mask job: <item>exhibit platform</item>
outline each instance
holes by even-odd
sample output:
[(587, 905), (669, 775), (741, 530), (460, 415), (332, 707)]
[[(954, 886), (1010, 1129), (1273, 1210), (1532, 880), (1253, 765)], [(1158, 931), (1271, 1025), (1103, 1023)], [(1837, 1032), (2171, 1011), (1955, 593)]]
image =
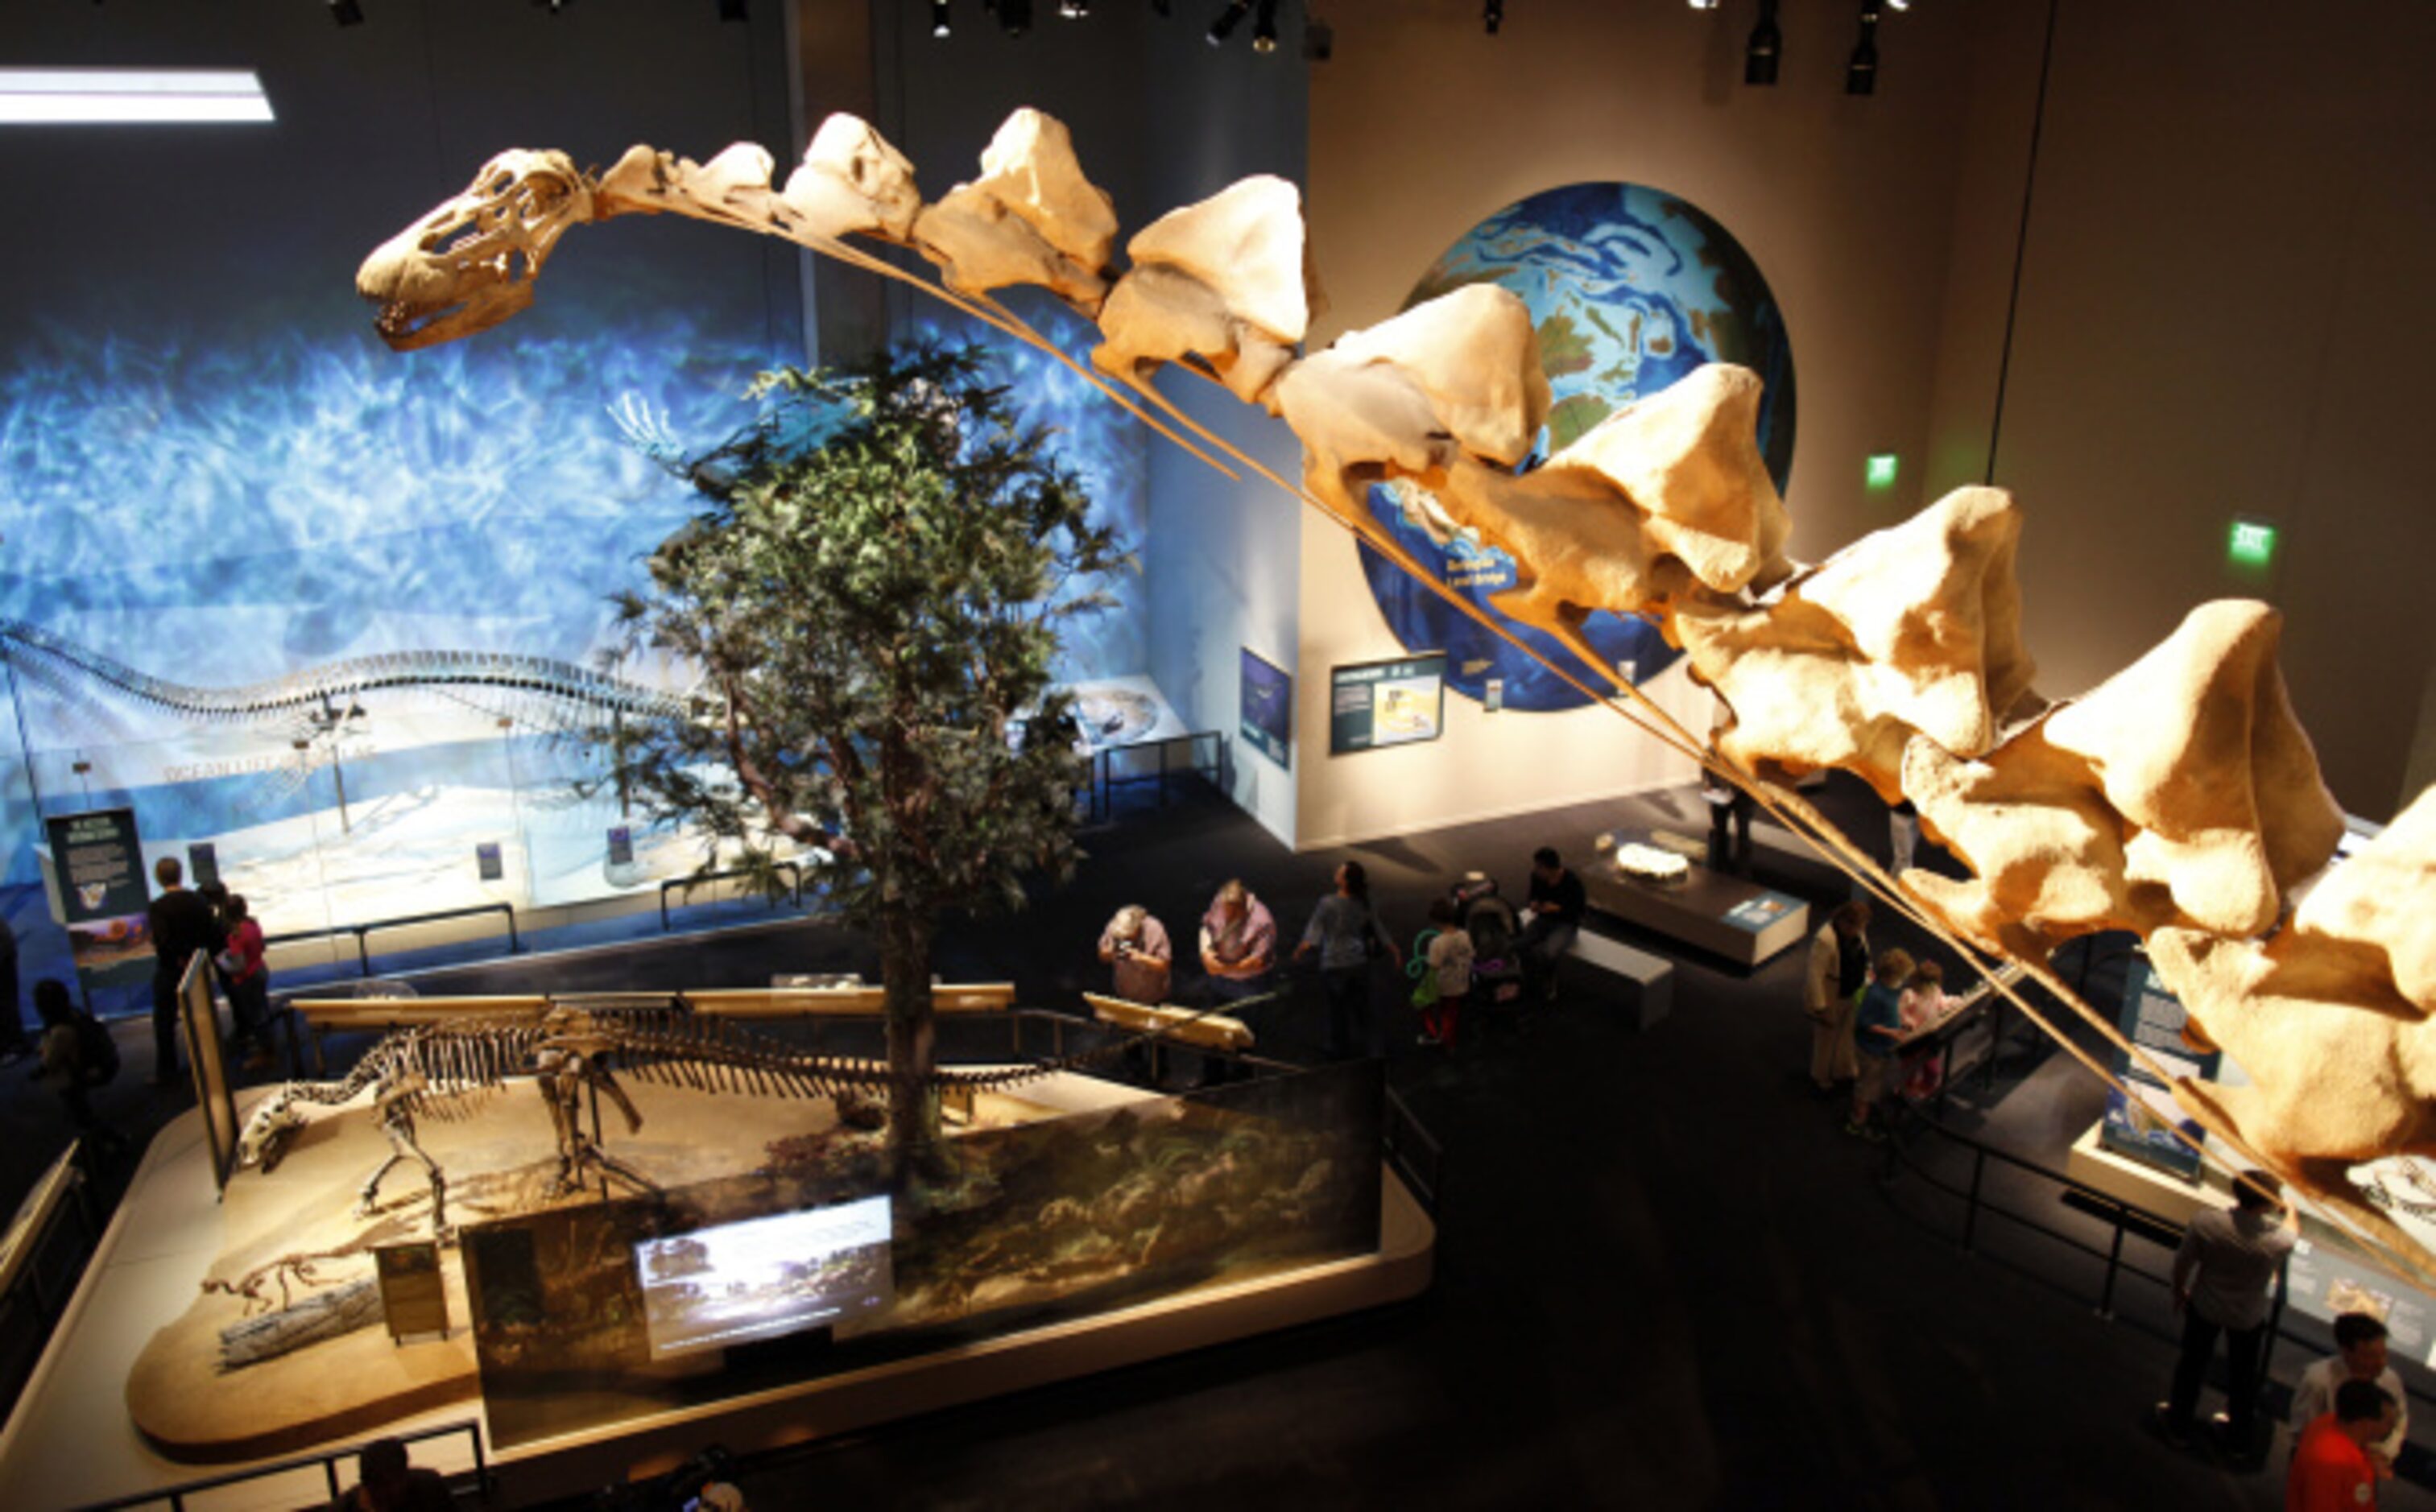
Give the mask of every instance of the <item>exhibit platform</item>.
[[(276, 1173), (239, 1172), (223, 1201), (215, 1199), (204, 1119), (192, 1109), (167, 1124), (149, 1148), (0, 1438), (0, 1480), (11, 1506), (61, 1506), (142, 1494), (228, 1470), (484, 1415), (490, 1467), (509, 1504), (553, 1498), (666, 1469), (712, 1441), (741, 1453), (806, 1442), (918, 1414), (1408, 1298), (1430, 1284), (1436, 1236), (1431, 1220), (1391, 1171), (1381, 1181), (1377, 1251), (1271, 1270), (770, 1387), (503, 1446), (481, 1393), (461, 1280), (450, 1277), (451, 1334), (395, 1342), (376, 1324), (239, 1370), (217, 1364), (212, 1337), (235, 1321), (280, 1304), (275, 1276), (258, 1299), (203, 1293), (206, 1277), (231, 1278), (284, 1255), (325, 1249), (349, 1223), (355, 1190), (387, 1147), (361, 1105), (317, 1120)], [(469, 1224), (521, 1207), (548, 1167), (549, 1136), (538, 1098), (509, 1092), (494, 1119), (425, 1125), (424, 1143), (451, 1171), (450, 1215)], [(805, 1103), (723, 1105), (719, 1118), (683, 1105), (705, 1092), (640, 1085), (632, 1089), (647, 1121), (639, 1137), (612, 1144), (655, 1180), (675, 1183), (805, 1119)], [(998, 1118), (1056, 1118), (1156, 1101), (1140, 1089), (1064, 1072), (1021, 1088), (1027, 1107), (1000, 1106)], [(291, 1507), (327, 1500), (320, 1473), (304, 1470), (210, 1492), (187, 1504), (200, 1508)], [(409, 1163), (392, 1173), (373, 1219), (386, 1238), (428, 1231), (424, 1173)], [(471, 1468), (471, 1449), (461, 1436), (417, 1448), (418, 1461), (446, 1471)]]
[(1810, 927), (1808, 903), (1690, 861), (1680, 880), (1651, 881), (1620, 873), (1605, 857), (1596, 855), (1577, 867), (1591, 908), (1743, 966), (1755, 968), (1804, 939)]

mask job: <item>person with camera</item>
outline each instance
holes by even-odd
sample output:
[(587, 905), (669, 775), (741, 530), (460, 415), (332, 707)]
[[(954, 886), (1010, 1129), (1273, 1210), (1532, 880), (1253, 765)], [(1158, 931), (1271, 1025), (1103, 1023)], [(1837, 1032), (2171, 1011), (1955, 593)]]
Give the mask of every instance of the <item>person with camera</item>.
[(1098, 958), (1112, 967), (1112, 995), (1129, 1001), (1156, 1006), (1167, 1000), (1172, 970), (1172, 944), (1163, 924), (1140, 904), (1128, 904), (1117, 911), (1105, 929), (1098, 944)]

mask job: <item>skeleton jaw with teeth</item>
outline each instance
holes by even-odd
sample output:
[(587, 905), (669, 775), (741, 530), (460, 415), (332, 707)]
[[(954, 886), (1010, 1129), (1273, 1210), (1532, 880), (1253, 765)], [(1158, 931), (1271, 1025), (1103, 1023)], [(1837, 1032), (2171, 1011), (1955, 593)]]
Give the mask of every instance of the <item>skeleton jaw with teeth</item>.
[(510, 149), (484, 165), (469, 187), (374, 251), (358, 269), (357, 291), (381, 305), (375, 327), (388, 345), (400, 352), (437, 344), (490, 329), (531, 305), (538, 273), (558, 240), (571, 225), (596, 218), (591, 183), (564, 152)]

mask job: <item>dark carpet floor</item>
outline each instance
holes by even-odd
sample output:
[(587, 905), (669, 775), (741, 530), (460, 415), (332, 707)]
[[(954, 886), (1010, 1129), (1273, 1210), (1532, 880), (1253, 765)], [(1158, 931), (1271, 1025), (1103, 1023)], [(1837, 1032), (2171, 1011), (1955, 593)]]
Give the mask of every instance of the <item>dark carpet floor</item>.
[[(1672, 1015), (1646, 1034), (1626, 1027), (1616, 988), (1581, 975), (1524, 1033), (1473, 1033), (1453, 1051), (1419, 1051), (1383, 984), (1381, 1028), (1391, 1081), (1448, 1150), (1436, 1286), (1415, 1303), (955, 1411), (818, 1447), (746, 1478), (753, 1507), (1401, 1506), (2267, 1508), (2282, 1505), (2280, 1474), (2238, 1474), (2154, 1440), (2141, 1427), (2172, 1363), (2157, 1288), (2127, 1278), (2113, 1319), (2097, 1314), (2099, 1263), (2013, 1224), (1985, 1222), (1977, 1253), (1958, 1247), (1959, 1205), (1840, 1130), (1846, 1110), (1809, 1088), (1796, 949), (1754, 974), (1709, 962), (1680, 966)], [(1226, 804), (1206, 798), (1126, 819), (1088, 838), (1092, 856), (1075, 880), (1018, 917), (952, 924), (936, 967), (947, 980), (1015, 979), (1023, 1001), (1060, 1007), (1099, 978), (1089, 950), (1107, 913), (1135, 899), (1163, 916), (1188, 955), (1192, 924), (1220, 880), (1240, 875), (1296, 930), (1341, 853), (1293, 856)], [(746, 984), (780, 971), (874, 966), (869, 950), (829, 926), (795, 925), (443, 972), (417, 983), (425, 992)], [(1384, 919), (1406, 932), (1454, 872), (1481, 865), (1519, 893), (1532, 844), (1618, 822), (1664, 822), (1644, 802), (1466, 826), (1345, 851), (1368, 865)], [(1992, 1094), (1971, 1089), (1948, 1121), (2054, 1166), (2103, 1101), (2095, 1081), (2031, 1039), (2007, 1056)], [(0, 1174), (21, 1190), (61, 1138), (55, 1107), (14, 1086), (0, 1102)], [(145, 1092), (149, 1051), (125, 1032), (130, 1064), (104, 1109), (136, 1133), (176, 1107)], [(1293, 1006), (1263, 1025), (1263, 1047), (1304, 1051), (1317, 1039), (1318, 992), (1307, 982)], [(2110, 1231), (2022, 1178), (2010, 1198), (2101, 1250)], [(1826, 903), (1840, 895), (1812, 869), (1761, 854), (1761, 880)], [(1858, 834), (1883, 831), (1865, 793), (1836, 788), (1824, 800)], [(1924, 1131), (1910, 1147), (1923, 1167), (1956, 1173), (1961, 1154)], [(2419, 1487), (2395, 1485), (2384, 1506), (2431, 1505)], [(2134, 1239), (2126, 1257), (2159, 1270), (2165, 1252)], [(2288, 1382), (2308, 1353), (2287, 1346), (2274, 1367)]]

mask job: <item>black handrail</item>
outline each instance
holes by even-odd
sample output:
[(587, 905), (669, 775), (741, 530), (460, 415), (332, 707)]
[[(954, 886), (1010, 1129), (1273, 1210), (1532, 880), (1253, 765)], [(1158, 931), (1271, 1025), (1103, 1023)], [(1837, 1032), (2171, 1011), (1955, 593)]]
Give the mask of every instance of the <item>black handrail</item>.
[[(1884, 1179), (1891, 1181), (1900, 1170), (1909, 1172), (1930, 1188), (1966, 1203), (1958, 1243), (1966, 1253), (1976, 1252), (1977, 1217), (1983, 1211), (2010, 1221), (2106, 1264), (2097, 1312), (2112, 1321), (2117, 1279), (2126, 1274), (2171, 1291), (2171, 1276), (2147, 1269), (2123, 1259), (2124, 1237), (2131, 1233), (2164, 1247), (2160, 1233), (2179, 1233), (2185, 1225), (2069, 1175), (1957, 1131), (1915, 1109), (1910, 1122), (1973, 1153), (1972, 1173), (1967, 1190), (1940, 1179), (1911, 1156), (1899, 1130), (1887, 1139)], [(2102, 1250), (2025, 1213), (2003, 1207), (1986, 1193), (1985, 1173), (1991, 1160), (2028, 1173), (2073, 1192), (2113, 1226), (2109, 1245)], [(2279, 1269), (2267, 1348), (2263, 1350), (2258, 1376), (2265, 1381), (2274, 1342), (2281, 1341), (2315, 1348), (2315, 1342), (2282, 1327), (2289, 1278)], [(2406, 1393), (2420, 1401), (2436, 1405), (2436, 1396), (2406, 1381)]]
[[(111, 1512), (166, 1502), (173, 1512), (184, 1512), (186, 1498), (210, 1490), (316, 1467), (322, 1469), (332, 1502), (341, 1494), (338, 1467), (339, 1461), (359, 1454), (359, 1448), (322, 1451), (104, 1502), (82, 1504), (76, 1512)], [(464, 1433), (472, 1444), (476, 1484), (487, 1505), (489, 1489), (489, 1474), (478, 1419), (467, 1419), (392, 1435), (407, 1445)]]
[[(1094, 824), (1107, 819), (1112, 812), (1114, 789), (1122, 784), (1156, 781), (1159, 787), (1159, 802), (1163, 807), (1169, 800), (1170, 778), (1177, 769), (1170, 760), (1170, 754), (1178, 744), (1187, 747), (1187, 760), (1181, 770), (1198, 774), (1214, 786), (1224, 786), (1227, 747), (1223, 731), (1200, 731), (1093, 750), (1088, 816)], [(1114, 773), (1118, 756), (1156, 751), (1158, 762), (1155, 772), (1129, 773), (1121, 777)], [(1209, 741), (1210, 755), (1205, 761), (1199, 754), (1201, 741)]]
[(497, 912), (506, 915), (511, 955), (522, 951), (513, 905), (500, 901), (421, 913), (285, 933), (264, 938), (264, 947), (352, 934), (358, 945), (359, 966), (362, 976), (370, 978), (368, 938), (372, 932)]
[[(664, 933), (670, 928), (669, 895), (671, 890), (683, 889), (688, 892), (697, 884), (756, 876), (750, 870), (737, 869), (697, 874), (667, 879), (659, 886), (659, 910)], [(795, 861), (774, 862), (771, 870), (789, 872), (792, 876), (791, 891), (794, 904), (801, 908), (803, 899), (801, 868)], [(775, 907), (774, 896), (770, 902)]]

